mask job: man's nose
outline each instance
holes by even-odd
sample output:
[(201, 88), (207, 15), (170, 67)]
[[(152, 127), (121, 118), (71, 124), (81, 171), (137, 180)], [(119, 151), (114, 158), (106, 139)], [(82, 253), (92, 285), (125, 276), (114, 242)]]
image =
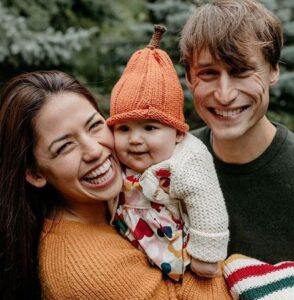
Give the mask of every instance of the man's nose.
[(228, 105), (236, 99), (238, 95), (238, 91), (235, 85), (234, 79), (227, 73), (223, 73), (219, 78), (214, 94), (215, 99), (222, 105)]
[(99, 142), (98, 140), (92, 137), (87, 137), (89, 138), (84, 139), (82, 145), (83, 160), (87, 162), (88, 162), (99, 159), (103, 151), (103, 147)]

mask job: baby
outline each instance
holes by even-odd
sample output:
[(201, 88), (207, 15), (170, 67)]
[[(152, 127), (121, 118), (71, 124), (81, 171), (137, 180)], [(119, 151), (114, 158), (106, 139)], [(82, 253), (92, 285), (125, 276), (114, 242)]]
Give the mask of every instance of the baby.
[(189, 128), (184, 119), (183, 110), (183, 92), (174, 67), (167, 53), (157, 48), (165, 28), (155, 24), (155, 31), (149, 45), (144, 49), (135, 52), (129, 61), (121, 77), (114, 87), (111, 96), (111, 114), (106, 123), (113, 128), (116, 153), (124, 168), (124, 181), (123, 192), (115, 207), (113, 222), (132, 243), (146, 253), (152, 263), (158, 266), (166, 275), (177, 281), (181, 279), (188, 264), (199, 276), (214, 277), (218, 271), (218, 262), (226, 258), (229, 234), (228, 227), (228, 218), (223, 197), (214, 167), (212, 157), (202, 142), (187, 132)]

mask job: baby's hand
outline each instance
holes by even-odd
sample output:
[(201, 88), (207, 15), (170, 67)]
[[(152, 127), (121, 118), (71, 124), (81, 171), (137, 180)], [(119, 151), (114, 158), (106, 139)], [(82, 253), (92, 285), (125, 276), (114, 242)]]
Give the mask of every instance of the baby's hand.
[(190, 267), (192, 271), (196, 273), (197, 275), (201, 277), (212, 278), (217, 276), (220, 275), (221, 271), (220, 267), (218, 263), (219, 262), (213, 263), (211, 263), (198, 260), (199, 259), (192, 258)]

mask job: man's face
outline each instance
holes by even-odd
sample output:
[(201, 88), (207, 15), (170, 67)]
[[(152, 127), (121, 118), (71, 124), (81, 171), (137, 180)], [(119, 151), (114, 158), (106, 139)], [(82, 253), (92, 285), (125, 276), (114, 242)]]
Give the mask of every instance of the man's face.
[(264, 59), (261, 53), (252, 52), (251, 58), (247, 65), (253, 66), (243, 70), (235, 70), (222, 63), (222, 62), (213, 58), (208, 50), (203, 50), (193, 61), (190, 67), (190, 71), (187, 75), (188, 85), (194, 97), (194, 101), (197, 112), (201, 118), (212, 130), (215, 138), (221, 140), (231, 140), (240, 138), (250, 133), (251, 129), (261, 127), (262, 121), (265, 117), (269, 102), (269, 87), (278, 81), (279, 73), (278, 66), (275, 70)]

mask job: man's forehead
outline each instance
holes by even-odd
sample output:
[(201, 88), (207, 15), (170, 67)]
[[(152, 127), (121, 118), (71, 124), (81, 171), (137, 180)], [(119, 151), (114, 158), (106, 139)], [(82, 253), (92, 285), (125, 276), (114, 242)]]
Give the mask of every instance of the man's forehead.
[[(208, 67), (214, 65), (221, 65), (225, 67), (229, 67), (228, 65), (225, 61), (221, 59), (219, 55), (212, 55), (209, 49), (203, 49), (197, 53), (194, 54), (193, 59), (193, 67)], [(251, 53), (248, 53), (247, 56), (248, 58), (245, 63), (251, 66), (255, 66), (260, 63), (265, 63), (264, 59), (262, 55), (261, 51), (251, 51)], [(229, 55), (227, 61), (230, 61)], [(231, 60), (232, 61), (235, 59), (233, 58)]]
[(206, 66), (217, 63), (217, 62), (219, 63), (220, 61), (221, 60), (216, 57), (214, 58), (208, 49), (204, 49), (200, 51), (198, 52), (200, 53), (195, 53), (194, 57), (193, 58), (194, 65), (201, 66)]

